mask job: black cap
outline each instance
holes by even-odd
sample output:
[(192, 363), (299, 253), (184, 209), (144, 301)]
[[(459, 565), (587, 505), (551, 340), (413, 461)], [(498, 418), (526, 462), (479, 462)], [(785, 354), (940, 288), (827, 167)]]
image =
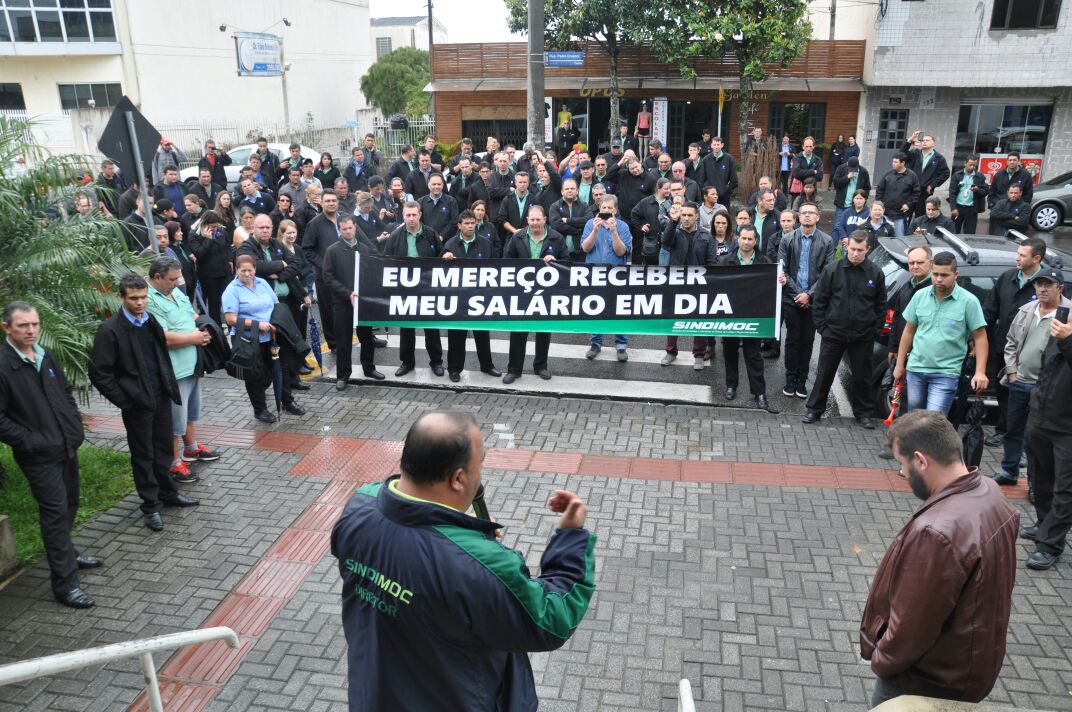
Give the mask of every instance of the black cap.
[(153, 207), (155, 211), (159, 212), (163, 212), (175, 208), (174, 203), (169, 199), (164, 198), (156, 202)]
[(848, 159), (847, 163), (849, 167), (854, 168), (859, 168), (859, 159), (854, 156)]
[(594, 168), (594, 163), (588, 160), (584, 160), (579, 163), (579, 169), (585, 169)]
[(1035, 278), (1036, 281), (1045, 280), (1061, 285), (1065, 283), (1063, 274), (1061, 270), (1052, 268), (1046, 268), (1041, 270)]
[(620, 139), (616, 138), (611, 140), (611, 144), (610, 144), (612, 148), (615, 147), (621, 147), (622, 143)]

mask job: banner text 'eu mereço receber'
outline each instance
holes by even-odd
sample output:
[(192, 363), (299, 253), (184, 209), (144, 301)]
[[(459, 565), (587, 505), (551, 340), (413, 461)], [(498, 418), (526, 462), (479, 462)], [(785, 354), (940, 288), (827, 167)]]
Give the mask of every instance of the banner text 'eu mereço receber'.
[(358, 294), (354, 322), (367, 326), (518, 331), (724, 336), (776, 339), (780, 291), (777, 279), (778, 264), (727, 267), (608, 265), (531, 260), (452, 260), (396, 259), (358, 255), (355, 290)]

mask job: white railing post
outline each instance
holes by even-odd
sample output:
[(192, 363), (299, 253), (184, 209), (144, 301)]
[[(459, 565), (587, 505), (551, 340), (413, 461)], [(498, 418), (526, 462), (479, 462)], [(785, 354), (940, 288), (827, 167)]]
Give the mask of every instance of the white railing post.
[(153, 658), (151, 652), (145, 652), (140, 655), (141, 665), (145, 682), (146, 693), (148, 700), (150, 712), (163, 712), (163, 707)]

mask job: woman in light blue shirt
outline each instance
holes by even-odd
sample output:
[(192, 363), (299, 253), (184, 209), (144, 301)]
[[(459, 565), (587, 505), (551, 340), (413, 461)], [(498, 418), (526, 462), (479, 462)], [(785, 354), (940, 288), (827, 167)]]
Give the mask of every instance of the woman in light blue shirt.
[[(266, 423), (274, 423), (277, 417), (268, 410), (265, 392), (272, 383), (273, 368), (272, 364), (271, 343), (274, 327), (269, 322), (278, 299), (272, 286), (265, 280), (256, 276), (256, 259), (249, 255), (241, 255), (236, 260), (236, 277), (227, 287), (222, 296), (222, 309), (225, 322), (231, 326), (232, 341), (237, 340), (236, 327), (243, 333), (252, 326), (254, 321), (258, 322), (261, 362), (261, 367), (256, 373), (248, 374), (245, 380), (246, 390), (257, 419)], [(281, 401), (285, 410), (296, 415), (304, 415), (305, 409), (295, 402), (291, 393), (289, 374), (283, 373)], [(286, 360), (280, 360), (282, 366)]]

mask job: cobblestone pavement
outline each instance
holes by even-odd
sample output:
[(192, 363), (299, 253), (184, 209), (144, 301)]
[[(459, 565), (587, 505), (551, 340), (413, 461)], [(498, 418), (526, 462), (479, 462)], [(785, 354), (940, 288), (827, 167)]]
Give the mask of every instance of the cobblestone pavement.
[[(589, 503), (597, 544), (597, 592), (587, 618), (564, 649), (532, 657), (543, 710), (674, 710), (677, 679), (691, 679), (701, 710), (864, 710), (873, 678), (858, 656), (857, 627), (872, 574), (887, 545), (917, 503), (879, 457), (881, 433), (868, 433), (837, 417), (807, 430), (792, 416), (731, 409), (465, 393), (391, 387), (353, 387), (342, 395), (320, 383), (298, 398), (310, 412), (269, 427), (256, 425), (239, 383), (214, 377), (206, 386), (204, 440), (226, 450), (222, 461), (198, 466), (203, 480), (185, 489), (203, 500), (200, 508), (165, 511), (166, 530), (153, 535), (138, 522), (137, 501), (129, 497), (82, 529), (75, 540), (83, 550), (104, 556), (108, 564), (81, 577), (99, 605), (86, 613), (63, 609), (49, 599), (47, 568), (39, 563), (0, 590), (0, 662), (212, 625), (230, 625), (243, 641), (236, 652), (217, 643), (157, 656), (168, 710), (336, 710), (345, 704), (345, 644), (340, 627), (338, 577), (327, 547), (327, 531), (354, 487), (395, 470), (400, 439), (416, 414), (433, 407), (463, 407), (477, 412), (491, 448), (485, 467), (491, 512), (506, 525), (506, 543), (523, 550), (533, 568), (556, 521), (542, 506), (552, 488), (575, 488)], [(990, 700), (1029, 709), (1072, 710), (1072, 573), (1063, 562), (1050, 572), (1019, 570), (1006, 664)], [(137, 665), (127, 661), (0, 689), (0, 711), (143, 709)], [(92, 441), (123, 448), (116, 411), (97, 399), (90, 404)], [(1028, 518), (1021, 488), (1009, 493)], [(989, 449), (983, 467), (996, 467), (996, 450)]]

